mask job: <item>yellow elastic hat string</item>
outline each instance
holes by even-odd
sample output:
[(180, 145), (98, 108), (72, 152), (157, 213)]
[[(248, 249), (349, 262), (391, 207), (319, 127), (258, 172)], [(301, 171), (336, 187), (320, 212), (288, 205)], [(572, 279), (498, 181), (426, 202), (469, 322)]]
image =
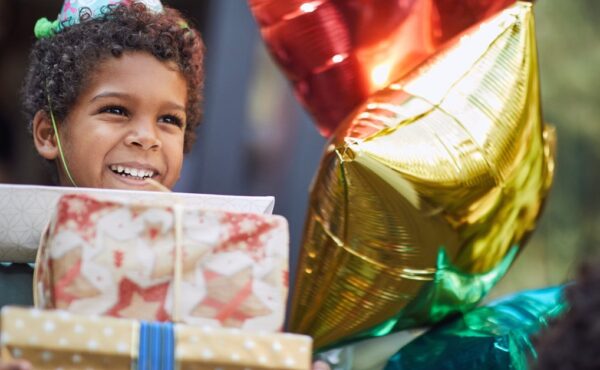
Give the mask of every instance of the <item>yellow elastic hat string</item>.
[(55, 132), (58, 149), (60, 158), (67, 176), (74, 187), (78, 187), (74, 180), (70, 172), (63, 152), (59, 134), (58, 127), (55, 120), (51, 103), (50, 95), (47, 92), (48, 104), (49, 104), (50, 116), (54, 132)]

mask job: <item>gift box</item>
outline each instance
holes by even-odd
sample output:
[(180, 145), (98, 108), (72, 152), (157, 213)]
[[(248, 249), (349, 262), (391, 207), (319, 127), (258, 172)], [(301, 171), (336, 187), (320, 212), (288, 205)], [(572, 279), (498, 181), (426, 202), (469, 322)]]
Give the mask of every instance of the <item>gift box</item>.
[(0, 333), (2, 360), (27, 359), (36, 370), (57, 369), (166, 370), (178, 369), (183, 370), (225, 369), (229, 370), (246, 369), (282, 369), (299, 370), (310, 369), (312, 342), (311, 337), (281, 333), (255, 333), (234, 329), (214, 329), (209, 327), (191, 326), (180, 324), (152, 323), (106, 317), (89, 317), (76, 315), (62, 311), (51, 311), (6, 307), (1, 312)]
[(216, 327), (234, 327), (247, 330), (279, 331), (283, 323), (287, 295), (288, 257), (289, 242), (287, 221), (281, 216), (208, 210), (177, 203), (169, 204), (130, 202), (116, 202), (96, 199), (85, 195), (65, 195), (59, 201), (51, 222), (41, 241), (34, 277), (34, 300), (37, 308), (64, 309), (73, 313), (103, 315), (153, 321), (172, 321)]
[(144, 191), (57, 187), (0, 184), (0, 262), (33, 262), (42, 232), (51, 216), (59, 198), (67, 194), (86, 194), (91, 196), (122, 200), (151, 201), (161, 199), (167, 202), (181, 201), (190, 206), (196, 206), (211, 209), (219, 209), (236, 212), (250, 212), (270, 214), (273, 209), (274, 197), (253, 197), (175, 193), (164, 193)]

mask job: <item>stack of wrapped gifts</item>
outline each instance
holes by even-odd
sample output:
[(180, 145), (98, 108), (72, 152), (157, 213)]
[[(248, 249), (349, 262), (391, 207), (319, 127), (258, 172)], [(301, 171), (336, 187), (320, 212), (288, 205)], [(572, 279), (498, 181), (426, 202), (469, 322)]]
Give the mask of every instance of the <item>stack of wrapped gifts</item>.
[(190, 205), (182, 201), (117, 201), (80, 193), (60, 196), (40, 241), (34, 279), (35, 308), (3, 308), (0, 325), (2, 360), (26, 359), (37, 369), (218, 369), (309, 369), (313, 343), (310, 337), (282, 333), (288, 282), (288, 226), (284, 218), (267, 214), (209, 209)]

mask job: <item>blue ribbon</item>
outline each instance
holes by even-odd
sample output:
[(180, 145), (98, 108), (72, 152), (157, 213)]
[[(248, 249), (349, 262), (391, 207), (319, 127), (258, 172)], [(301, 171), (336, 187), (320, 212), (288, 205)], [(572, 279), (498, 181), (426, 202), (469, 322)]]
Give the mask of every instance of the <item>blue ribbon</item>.
[(137, 370), (174, 370), (175, 366), (175, 344), (174, 327), (172, 323), (142, 322), (140, 324), (139, 345)]

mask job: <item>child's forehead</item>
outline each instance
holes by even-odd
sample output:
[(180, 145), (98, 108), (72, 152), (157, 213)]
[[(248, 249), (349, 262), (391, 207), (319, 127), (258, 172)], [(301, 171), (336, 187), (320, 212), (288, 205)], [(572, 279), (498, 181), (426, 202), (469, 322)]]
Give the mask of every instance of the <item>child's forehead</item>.
[[(157, 70), (166, 71), (176, 74), (183, 79), (184, 77), (177, 63), (172, 60), (161, 60), (149, 52), (136, 50), (134, 51), (126, 51), (119, 55), (115, 56), (109, 53), (91, 65), (90, 69), (86, 71), (88, 84), (99, 82), (99, 79), (104, 79), (116, 74), (120, 77), (127, 77), (131, 75), (143, 74), (148, 72)], [(153, 75), (145, 75), (144, 77), (151, 80), (156, 76)]]
[(98, 94), (102, 91), (108, 91), (119, 92), (123, 95), (144, 96), (157, 96), (168, 95), (177, 101), (181, 100), (185, 106), (187, 94), (187, 84), (184, 76), (173, 61), (162, 61), (147, 52), (127, 52), (118, 57), (110, 57), (97, 64), (94, 71), (90, 73), (88, 83), (82, 87), (81, 95)]
[(104, 55), (100, 56), (97, 62), (92, 64), (90, 73), (104, 72), (107, 69), (113, 69), (117, 68), (122, 69), (130, 69), (133, 71), (137, 70), (146, 65), (160, 66), (162, 68), (175, 72), (181, 72), (178, 64), (174, 60), (168, 59), (165, 60), (157, 57), (147, 50), (126, 50), (116, 55), (107, 50)]

